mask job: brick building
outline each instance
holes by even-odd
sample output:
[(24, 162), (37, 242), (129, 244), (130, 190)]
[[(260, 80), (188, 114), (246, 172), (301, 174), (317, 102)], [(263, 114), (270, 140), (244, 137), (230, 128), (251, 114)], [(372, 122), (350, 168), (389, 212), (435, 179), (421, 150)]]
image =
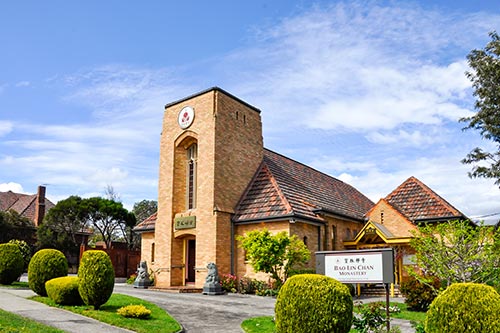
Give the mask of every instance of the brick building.
[[(142, 257), (156, 273), (156, 284), (160, 287), (191, 285), (195, 287), (203, 287), (206, 275), (206, 264), (215, 261), (221, 274), (252, 275), (251, 267), (245, 263), (244, 255), (234, 238), (251, 230), (265, 227), (274, 232), (283, 231), (296, 235), (305, 242), (312, 253), (319, 250), (341, 249), (343, 240), (353, 238), (364, 226), (364, 215), (374, 203), (350, 185), (267, 149), (263, 148), (262, 127), (260, 110), (219, 88), (210, 89), (166, 105), (161, 136), (158, 199), (158, 213), (134, 228), (142, 234)], [(312, 257), (311, 268), (315, 264)]]
[(403, 267), (407, 265), (413, 265), (412, 257), (414, 252), (408, 244), (412, 238), (412, 232), (417, 230), (418, 225), (444, 222), (452, 220), (465, 220), (467, 217), (427, 186), (415, 177), (410, 177), (384, 198), (379, 200), (366, 214), (367, 223), (354, 239), (343, 242), (347, 249), (362, 249), (386, 247), (393, 247), (395, 251), (395, 283), (400, 284), (407, 276), (407, 272)]
[[(397, 193), (403, 193), (402, 189), (393, 192), (394, 199), (384, 199), (376, 205), (352, 186), (298, 162), (265, 148), (263, 144), (260, 110), (219, 88), (215, 87), (166, 105), (161, 136), (157, 213), (138, 225), (134, 230), (142, 235), (141, 260), (145, 260), (154, 272), (156, 285), (161, 288), (187, 286), (201, 288), (205, 282), (207, 263), (212, 262), (217, 264), (220, 274), (231, 273), (240, 276), (258, 277), (248, 264), (236, 238), (252, 230), (266, 228), (272, 232), (286, 231), (304, 241), (313, 255), (308, 265), (314, 269), (314, 251), (383, 246), (392, 246), (391, 241), (383, 237), (389, 229), (394, 237), (405, 244), (408, 229), (414, 227), (414, 221), (406, 224), (404, 214), (395, 222), (399, 227), (389, 228), (388, 220), (405, 210), (396, 204)], [(378, 238), (370, 236), (370, 226), (375, 227)], [(382, 207), (387, 203), (396, 209)]]
[(41, 224), (46, 213), (50, 209), (56, 205), (46, 198), (46, 186), (38, 186), (37, 193), (35, 194), (23, 194), (10, 191), (4, 192), (0, 192), (0, 211), (6, 211), (13, 210), (20, 214), (20, 215), (29, 219), (33, 222), (34, 226), (37, 227)]

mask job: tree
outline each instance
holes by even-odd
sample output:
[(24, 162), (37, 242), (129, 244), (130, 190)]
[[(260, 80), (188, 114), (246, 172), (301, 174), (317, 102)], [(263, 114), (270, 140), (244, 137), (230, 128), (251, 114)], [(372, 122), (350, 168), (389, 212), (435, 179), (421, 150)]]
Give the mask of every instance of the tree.
[(476, 98), (475, 109), (479, 111), (473, 116), (460, 118), (460, 121), (468, 124), (463, 130), (471, 129), (478, 130), (483, 139), (491, 140), (496, 146), (496, 151), (492, 152), (488, 152), (479, 147), (474, 148), (461, 162), (465, 164), (475, 164), (469, 174), (470, 178), (475, 178), (479, 177), (495, 179), (495, 185), (500, 185), (500, 36), (495, 32), (490, 32), (491, 41), (481, 50), (472, 50), (467, 57), (471, 71), (466, 72), (466, 76), (471, 80), (474, 90), (473, 94)]
[(60, 201), (45, 215), (43, 223), (39, 227), (37, 231), (38, 245), (39, 248), (55, 248), (66, 254), (74, 256), (79, 254), (79, 248), (81, 240), (81, 233), (86, 231), (87, 227), (87, 222), (81, 207), (82, 199), (77, 196), (71, 196), (66, 199)]
[(418, 232), (413, 233), (414, 237), (410, 243), (416, 252), (416, 263), (423, 273), (436, 277), (448, 285), (457, 282), (471, 282), (498, 285), (500, 269), (500, 236), (493, 226), (477, 226), (468, 221), (449, 221), (433, 225), (427, 225), (419, 227)]
[[(132, 211), (136, 219), (136, 222), (139, 223), (143, 221), (152, 215), (157, 212), (157, 201), (153, 200), (143, 200), (134, 204)], [(129, 249), (140, 249), (141, 243), (141, 236), (138, 234), (133, 232), (132, 230), (135, 225), (131, 227), (128, 227), (126, 231), (129, 242)]]
[(5, 243), (13, 239), (23, 240), (32, 246), (35, 242), (36, 229), (32, 221), (29, 219), (20, 215), (20, 214), (13, 210), (7, 211), (0, 211), (0, 243)]
[(132, 213), (135, 215), (137, 222), (141, 222), (152, 215), (157, 212), (157, 201), (153, 200), (142, 200), (142, 201), (134, 203), (133, 210), (132, 208)]
[(99, 197), (92, 197), (94, 198), (83, 199), (80, 206), (86, 223), (100, 233), (107, 248), (111, 248), (112, 242), (113, 241), (123, 236), (128, 243), (128, 241), (125, 236), (127, 227), (132, 227), (136, 224), (135, 216), (124, 208), (121, 202), (116, 202), (112, 200)]
[(310, 257), (310, 253), (305, 244), (294, 235), (290, 236), (285, 231), (272, 235), (267, 229), (251, 231), (244, 236), (237, 237), (237, 240), (241, 242), (241, 246), (246, 252), (246, 256), (254, 270), (271, 274), (271, 276), (280, 286), (287, 280), (289, 271), (293, 266), (303, 264), (308, 261)]

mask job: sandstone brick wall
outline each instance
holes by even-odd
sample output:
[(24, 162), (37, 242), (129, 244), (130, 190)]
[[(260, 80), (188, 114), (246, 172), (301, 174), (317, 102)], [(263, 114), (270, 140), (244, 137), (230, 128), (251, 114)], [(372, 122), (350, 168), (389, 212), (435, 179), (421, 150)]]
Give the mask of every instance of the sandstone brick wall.
[[(202, 287), (206, 276), (205, 266), (210, 262), (217, 262), (221, 274), (230, 271), (231, 229), (230, 215), (261, 162), (263, 153), (262, 138), (262, 128), (259, 112), (215, 89), (170, 106), (165, 109), (160, 148), (160, 156), (158, 214), (155, 231), (158, 266), (162, 272), (158, 277), (157, 282), (160, 287), (183, 285), (185, 270), (185, 244), (184, 239), (188, 237), (196, 239), (196, 287)], [(187, 210), (186, 199), (186, 150), (193, 142), (198, 144), (196, 203), (195, 209)], [(191, 106), (195, 111), (195, 117), (191, 126), (183, 131), (177, 124), (178, 113), (186, 106)], [(196, 216), (196, 228), (187, 230), (175, 231), (173, 225), (173, 218), (183, 216)]]
[(408, 237), (412, 236), (411, 231), (417, 229), (417, 227), (409, 221), (400, 213), (391, 206), (384, 200), (380, 200), (376, 205), (371, 211), (369, 215), (369, 219), (374, 222), (379, 223), (383, 225), (396, 236), (401, 237)]
[(245, 251), (241, 247), (240, 242), (236, 240), (236, 237), (245, 235), (249, 232), (255, 230), (261, 230), (265, 228), (269, 230), (273, 234), (283, 231), (290, 233), (290, 224), (288, 220), (280, 221), (269, 223), (241, 224), (235, 227), (235, 275), (239, 277), (246, 277), (258, 279), (266, 282), (269, 278), (268, 274), (255, 272), (249, 263), (246, 262), (245, 257)]

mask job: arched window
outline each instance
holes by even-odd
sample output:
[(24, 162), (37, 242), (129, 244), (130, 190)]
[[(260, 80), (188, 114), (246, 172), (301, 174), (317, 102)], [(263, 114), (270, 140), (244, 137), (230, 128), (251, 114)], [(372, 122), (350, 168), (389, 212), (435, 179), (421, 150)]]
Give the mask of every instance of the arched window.
[(303, 238), (303, 242), (307, 247), (308, 243), (308, 238), (309, 237), (305, 236)]
[(186, 199), (187, 205), (187, 209), (194, 209), (196, 206), (196, 183), (197, 161), (197, 144), (195, 143), (187, 148), (187, 178), (186, 180), (187, 184)]

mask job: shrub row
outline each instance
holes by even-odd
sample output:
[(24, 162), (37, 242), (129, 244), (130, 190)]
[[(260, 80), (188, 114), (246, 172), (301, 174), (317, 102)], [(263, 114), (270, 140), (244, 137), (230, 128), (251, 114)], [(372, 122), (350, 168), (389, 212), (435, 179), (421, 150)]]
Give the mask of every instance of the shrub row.
[(247, 294), (255, 294), (261, 296), (274, 296), (277, 294), (278, 290), (272, 283), (246, 277), (240, 278), (234, 275), (228, 274), (223, 274), (220, 278), (221, 287), (224, 291), (236, 293)]
[[(44, 249), (36, 252), (29, 264), (28, 271), (28, 281), (30, 288), (40, 296), (48, 296), (58, 304), (73, 305), (84, 304), (93, 306), (95, 310), (108, 301), (113, 291), (115, 275), (111, 260), (107, 254), (103, 251), (97, 250), (85, 251), (82, 256), (80, 266), (78, 273), (78, 277), (68, 277), (68, 263), (63, 253), (54, 249)], [(20, 261), (22, 266), (22, 257)]]

